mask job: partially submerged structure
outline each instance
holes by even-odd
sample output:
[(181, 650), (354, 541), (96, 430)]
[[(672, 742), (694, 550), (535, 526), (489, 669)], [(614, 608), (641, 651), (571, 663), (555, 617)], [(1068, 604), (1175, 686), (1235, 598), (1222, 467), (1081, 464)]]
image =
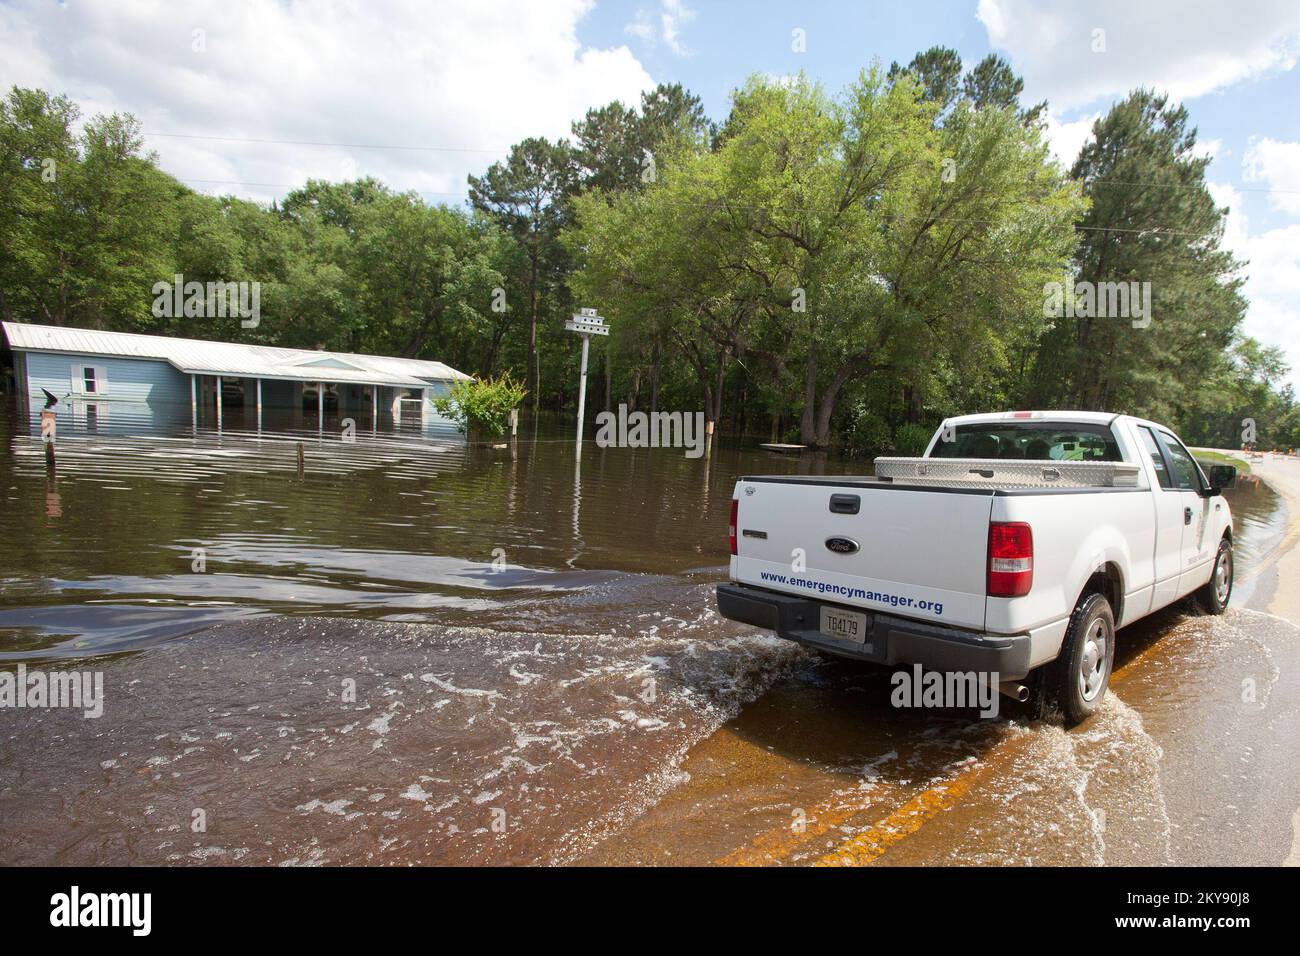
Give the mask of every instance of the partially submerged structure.
[(3, 334), (14, 354), (14, 371), (18, 394), (26, 396), (30, 407), (38, 410), (53, 397), (75, 411), (78, 405), (94, 405), (98, 417), (121, 405), (188, 407), (192, 424), (214, 422), (220, 428), (232, 407), (240, 408), (244, 425), (262, 427), (264, 410), (287, 410), (290, 422), (300, 425), (313, 416), (319, 429), (327, 417), (352, 418), (358, 427), (406, 425), (443, 430), (455, 427), (435, 410), (431, 399), (447, 393), (453, 382), (471, 377), (437, 361), (255, 345), (5, 322)]

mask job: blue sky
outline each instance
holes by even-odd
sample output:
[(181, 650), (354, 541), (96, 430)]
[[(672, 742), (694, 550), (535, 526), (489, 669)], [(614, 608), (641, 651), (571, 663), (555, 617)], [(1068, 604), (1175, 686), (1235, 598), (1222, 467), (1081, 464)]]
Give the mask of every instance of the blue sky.
[[(301, 0), (291, 3), (208, 0), (0, 0), (0, 81), (66, 93), (88, 114), (126, 110), (139, 117), (163, 168), (200, 190), (271, 201), (313, 177), (335, 180), (369, 174), (434, 201), (463, 202), (467, 174), (479, 173), (525, 135), (563, 136), (586, 109), (616, 99), (632, 104), (657, 83), (678, 81), (702, 97), (711, 118), (725, 118), (728, 92), (754, 72), (782, 75), (802, 70), (836, 92), (876, 59), (884, 66), (936, 44), (954, 47), (969, 65), (996, 51), (1026, 80), (1025, 102), (1049, 101), (1048, 136), (1062, 162), (1072, 161), (1096, 116), (1134, 87), (1152, 85), (1186, 105), (1212, 163), (1207, 176), (1219, 203), (1231, 207), (1225, 243), (1249, 261), (1247, 332), (1286, 349), (1300, 391), (1300, 4), (1295, 0), (1091, 0), (966, 0), (962, 2), (706, 2), (698, 0)], [(803, 30), (804, 52), (792, 48), (795, 30)]]
[[(578, 35), (586, 44), (603, 47), (626, 43), (658, 82), (679, 82), (703, 98), (708, 115), (719, 120), (727, 114), (729, 92), (752, 73), (785, 74), (803, 70), (834, 92), (853, 82), (860, 70), (874, 63), (908, 62), (914, 54), (936, 44), (956, 49), (969, 66), (991, 53), (1000, 54), (1024, 75), (1014, 49), (994, 45), (984, 24), (977, 18), (978, 2), (890, 3), (817, 3), (803, 7), (773, 0), (738, 5), (728, 3), (666, 4), (622, 2), (598, 4), (579, 24)], [(1242, 179), (1242, 163), (1253, 138), (1267, 137), (1280, 142), (1300, 142), (1300, 69), (1271, 69), (1183, 100), (1203, 143), (1216, 147), (1208, 178), (1233, 183), (1242, 195), (1247, 213), (1262, 226), (1279, 225), (1291, 220), (1268, 203), (1269, 183)], [(1025, 103), (1048, 99), (1055, 119), (1064, 124), (1086, 123), (1139, 82), (1153, 82), (1159, 89), (1159, 70), (1134, 74), (1134, 84), (1062, 106), (1051, 100), (1056, 77), (1028, 78)], [(1135, 30), (1130, 34), (1123, 19), (1109, 15), (1083, 15), (1078, 23), (1106, 25), (1109, 51), (1091, 52), (1091, 27), (1078, 33), (1079, 46), (1088, 45), (1090, 58), (1103, 59), (1118, 45), (1134, 42), (1146, 46), (1154, 39)], [(666, 41), (662, 17), (671, 9), (677, 21), (675, 37)], [(792, 52), (792, 30), (804, 30), (805, 53)], [(1076, 147), (1086, 127), (1081, 126), (1061, 142)], [(1234, 16), (1249, 17), (1251, 4), (1242, 4)], [(1192, 4), (1165, 5), (1189, 11)], [(1170, 47), (1182, 42), (1171, 37)]]

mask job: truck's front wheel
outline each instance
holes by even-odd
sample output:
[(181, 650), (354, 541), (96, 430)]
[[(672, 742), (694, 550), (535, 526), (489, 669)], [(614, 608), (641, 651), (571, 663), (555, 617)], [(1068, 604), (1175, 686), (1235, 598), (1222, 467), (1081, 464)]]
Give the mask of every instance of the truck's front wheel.
[(1223, 614), (1228, 606), (1233, 586), (1233, 550), (1231, 540), (1225, 536), (1220, 542), (1211, 579), (1196, 592), (1196, 600), (1206, 613), (1216, 615)]
[(1045, 667), (1042, 675), (1044, 704), (1061, 712), (1067, 726), (1077, 724), (1095, 712), (1100, 706), (1107, 688), (1115, 654), (1115, 626), (1113, 612), (1107, 598), (1094, 592), (1084, 597), (1073, 612), (1058, 659)]

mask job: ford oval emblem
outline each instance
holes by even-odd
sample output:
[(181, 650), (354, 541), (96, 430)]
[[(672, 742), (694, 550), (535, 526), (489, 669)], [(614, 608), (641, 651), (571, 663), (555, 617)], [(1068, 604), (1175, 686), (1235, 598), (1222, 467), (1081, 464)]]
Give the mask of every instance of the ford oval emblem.
[(826, 539), (825, 544), (828, 549), (839, 554), (852, 554), (859, 551), (859, 543), (846, 537), (835, 536)]

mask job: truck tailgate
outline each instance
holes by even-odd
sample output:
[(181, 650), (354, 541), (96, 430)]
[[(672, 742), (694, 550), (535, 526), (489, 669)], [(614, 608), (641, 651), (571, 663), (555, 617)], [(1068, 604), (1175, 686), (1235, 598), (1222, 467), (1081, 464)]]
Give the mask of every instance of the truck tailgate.
[(897, 485), (872, 479), (843, 480), (774, 477), (741, 479), (737, 485), (736, 555), (732, 560), (732, 578), (743, 584), (960, 627), (984, 628), (988, 534), (993, 490)]

